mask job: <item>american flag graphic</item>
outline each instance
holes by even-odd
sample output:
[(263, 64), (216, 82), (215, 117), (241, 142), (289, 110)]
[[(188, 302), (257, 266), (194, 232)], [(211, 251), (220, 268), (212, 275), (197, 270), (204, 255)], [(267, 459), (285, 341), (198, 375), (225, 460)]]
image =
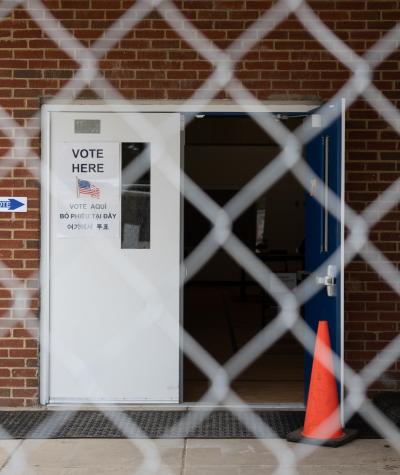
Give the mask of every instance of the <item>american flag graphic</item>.
[(95, 198), (100, 198), (100, 189), (92, 184), (88, 181), (77, 178), (78, 188), (78, 198), (81, 194), (88, 195), (89, 195)]

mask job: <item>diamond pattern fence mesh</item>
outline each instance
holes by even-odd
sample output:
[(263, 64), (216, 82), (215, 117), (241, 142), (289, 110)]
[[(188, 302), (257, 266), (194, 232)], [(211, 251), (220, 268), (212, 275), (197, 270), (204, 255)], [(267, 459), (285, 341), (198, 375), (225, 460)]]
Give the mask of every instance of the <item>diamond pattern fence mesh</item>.
[[(290, 130), (266, 110), (265, 104), (256, 97), (235, 74), (235, 67), (257, 43), (292, 15), (302, 24), (305, 30), (349, 71), (349, 79), (319, 111), (325, 123), (332, 123), (340, 112), (343, 98), (347, 109), (361, 97), (400, 135), (400, 115), (394, 104), (373, 84), (374, 70), (399, 47), (400, 24), (389, 30), (361, 56), (354, 51), (329, 28), (305, 0), (278, 0), (223, 50), (192, 24), (177, 5), (167, 0), (140, 0), (131, 5), (90, 46), (85, 46), (56, 18), (45, 4), (38, 0), (12, 1), (3, 0), (0, 6), (0, 15), (4, 19), (21, 6), (41, 29), (76, 65), (76, 72), (48, 102), (74, 101), (87, 87), (112, 108), (114, 103), (126, 103), (140, 114), (140, 107), (128, 102), (102, 71), (100, 65), (105, 55), (149, 14), (154, 11), (194, 50), (211, 65), (212, 71), (192, 96), (176, 107), (176, 112), (192, 110), (185, 118), (188, 123), (223, 91), (275, 141), (280, 150), (275, 159), (256, 176), (222, 208), (182, 171), (184, 196), (212, 225), (211, 231), (181, 265), (187, 270), (187, 281), (221, 248), (247, 272), (279, 305), (279, 314), (224, 365), (219, 364), (193, 337), (182, 329), (185, 355), (205, 374), (210, 383), (209, 389), (198, 403), (204, 410), (190, 412), (178, 421), (189, 432), (197, 426), (217, 407), (231, 411), (276, 456), (276, 473), (296, 473), (295, 465), (317, 447), (299, 445), (294, 448), (274, 435), (272, 430), (232, 388), (231, 383), (239, 373), (253, 362), (287, 332), (291, 332), (301, 345), (312, 353), (315, 335), (300, 317), (301, 306), (320, 290), (316, 282), (318, 269), (294, 289), (289, 290), (266, 264), (259, 261), (252, 251), (233, 233), (232, 224), (248, 205), (270, 189), (284, 174), (292, 174), (305, 189), (313, 179), (323, 191), (323, 184), (310, 168), (302, 155), (302, 150), (319, 130), (309, 126), (310, 116), (297, 129)], [(340, 199), (330, 190), (330, 199), (325, 203), (322, 191), (315, 196), (322, 206), (328, 205), (330, 214), (345, 222), (346, 237), (343, 243), (345, 266), (359, 255), (398, 296), (400, 292), (399, 274), (396, 265), (385, 256), (370, 239), (370, 231), (390, 211), (398, 205), (400, 178), (388, 187), (360, 213), (346, 203), (344, 216)], [(368, 387), (397, 361), (400, 351), (400, 336), (388, 343), (359, 373), (344, 363), (343, 380), (345, 395), (342, 405), (345, 423), (357, 412), (400, 453), (399, 429), (373, 405), (367, 396)], [(11, 144), (3, 159), (9, 159), (16, 167), (32, 163), (32, 144), (39, 136), (40, 122), (39, 113), (32, 114), (23, 126), (4, 108), (0, 108), (0, 125), (3, 134)], [(19, 308), (19, 302), (34, 299), (37, 291), (31, 287), (38, 275), (18, 278), (13, 274), (13, 305), (11, 309), (15, 324), (29, 320), (32, 337), (37, 337), (36, 312)], [(136, 473), (157, 473), (161, 466), (161, 456), (153, 440), (144, 438), (129, 440), (143, 453), (143, 463)], [(20, 455), (11, 459), (8, 467), (9, 473), (25, 473), (25, 457)], [(174, 177), (174, 162), (165, 154), (161, 165), (166, 177)], [(143, 174), (143, 164), (136, 162), (124, 172), (132, 179)], [(134, 422), (130, 419), (121, 424), (121, 416), (108, 411), (107, 415), (119, 430)], [(82, 379), (90, 380), (92, 376), (70, 356), (70, 365), (73, 372), (80, 368)], [(1, 263), (2, 287), (9, 288), (7, 263)], [(168, 335), (172, 324), (168, 317), (159, 323)], [(40, 185), (39, 168), (32, 165), (29, 170)], [(333, 263), (341, 256), (339, 248), (329, 259)], [(143, 122), (150, 131), (152, 127), (143, 114)], [(102, 249), (103, 258), (107, 259), (107, 249)], [(255, 107), (266, 114), (254, 114)], [(161, 133), (159, 147), (164, 146)], [(272, 438), (263, 438), (267, 432)], [(7, 435), (1, 427), (2, 437)], [(42, 424), (50, 424), (46, 418)]]

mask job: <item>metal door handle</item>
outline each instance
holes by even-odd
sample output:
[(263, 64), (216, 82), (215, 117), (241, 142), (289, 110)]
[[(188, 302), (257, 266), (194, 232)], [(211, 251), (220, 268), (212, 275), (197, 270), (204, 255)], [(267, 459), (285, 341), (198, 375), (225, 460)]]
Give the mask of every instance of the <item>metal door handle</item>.
[(336, 266), (332, 265), (328, 265), (327, 271), (327, 275), (325, 276), (317, 276), (316, 279), (316, 283), (318, 284), (326, 287), (328, 297), (334, 297), (336, 294)]

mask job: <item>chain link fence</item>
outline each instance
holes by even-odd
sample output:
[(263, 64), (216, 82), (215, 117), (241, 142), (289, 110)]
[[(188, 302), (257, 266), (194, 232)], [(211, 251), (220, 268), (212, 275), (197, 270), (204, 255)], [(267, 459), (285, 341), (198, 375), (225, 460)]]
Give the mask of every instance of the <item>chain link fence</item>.
[[(302, 155), (303, 148), (320, 130), (310, 127), (310, 116), (293, 132), (274, 117), (235, 75), (235, 66), (257, 43), (290, 15), (294, 15), (309, 33), (352, 73), (345, 85), (319, 111), (326, 124), (332, 123), (340, 112), (343, 98), (347, 109), (361, 97), (400, 135), (400, 117), (397, 109), (373, 83), (373, 71), (398, 48), (400, 37), (400, 24), (390, 30), (362, 56), (358, 55), (328, 27), (304, 0), (279, 0), (223, 51), (190, 23), (173, 1), (145, 0), (135, 2), (88, 49), (38, 0), (8, 1), (0, 3), (0, 16), (5, 19), (17, 6), (22, 6), (52, 41), (77, 63), (79, 69), (49, 103), (74, 100), (88, 86), (109, 106), (126, 102), (134, 111), (135, 105), (125, 99), (100, 71), (99, 62), (120, 40), (155, 9), (180, 37), (212, 65), (212, 73), (188, 100), (176, 107), (176, 112), (192, 110), (186, 117), (187, 123), (202, 111), (222, 91), (226, 91), (237, 105), (251, 117), (280, 147), (277, 157), (257, 175), (224, 206), (220, 206), (182, 171), (185, 198), (213, 225), (207, 236), (182, 264), (187, 271), (187, 281), (221, 248), (239, 264), (280, 306), (278, 315), (224, 365), (220, 365), (195, 339), (182, 328), (183, 340), (177, 341), (186, 355), (208, 378), (211, 387), (197, 403), (203, 410), (188, 412), (180, 422), (188, 431), (201, 422), (217, 407), (229, 410), (252, 431), (276, 458), (276, 473), (296, 473), (296, 464), (317, 448), (307, 445), (292, 446), (277, 437), (269, 439), (262, 438), (267, 433), (274, 435), (253, 409), (232, 390), (231, 383), (240, 372), (249, 366), (287, 332), (291, 332), (304, 348), (313, 353), (315, 335), (300, 317), (301, 307), (321, 289), (316, 283), (319, 268), (293, 290), (289, 290), (273, 271), (254, 254), (232, 231), (233, 221), (255, 200), (274, 186), (281, 177), (290, 172), (307, 191), (311, 179), (317, 183), (316, 190), (323, 190), (325, 186), (310, 168)], [(397, 268), (369, 239), (370, 230), (399, 202), (400, 180), (396, 180), (360, 214), (345, 203), (346, 238), (343, 244), (345, 265), (359, 255), (371, 266), (396, 294), (400, 293), (400, 281)], [(400, 352), (400, 336), (392, 341), (358, 373), (345, 364), (343, 382), (346, 394), (342, 404), (344, 423), (358, 411), (400, 454), (399, 429), (367, 399), (367, 388), (396, 361)], [(39, 113), (32, 116), (23, 128), (4, 108), (0, 108), (1, 131), (12, 144), (5, 158), (19, 164), (32, 156), (31, 143), (39, 136)], [(157, 473), (162, 466), (161, 455), (155, 444), (143, 434), (143, 439), (129, 441), (143, 453), (143, 463), (136, 473)], [(11, 310), (15, 318), (36, 320), (35, 311), (20, 310), (18, 302), (31, 300), (36, 294), (24, 278), (17, 281), (13, 275), (14, 305)], [(27, 473), (26, 454), (11, 457), (6, 473)], [(328, 211), (340, 222), (342, 203), (336, 194), (329, 190)], [(138, 161), (124, 172), (131, 181), (142, 175), (148, 165)], [(79, 369), (83, 381), (94, 377), (86, 372), (84, 366), (69, 355), (70, 370), (76, 374)], [(174, 176), (174, 162), (165, 155), (162, 167), (166, 176)], [(9, 272), (6, 265), (2, 263), (2, 285), (7, 289)], [(166, 318), (159, 322), (166, 334), (170, 333), (170, 320)], [(328, 259), (332, 263), (339, 262), (341, 249)], [(324, 207), (326, 202), (321, 191), (314, 198)], [(152, 127), (143, 114), (143, 122), (150, 131)], [(107, 250), (101, 248), (102, 258), (108, 259)], [(254, 114), (255, 106), (266, 114)], [(34, 169), (40, 182), (38, 168)], [(112, 421), (118, 426), (120, 418)], [(4, 177), (9, 170), (2, 169)], [(113, 418), (112, 413), (107, 412), (107, 417)], [(159, 146), (164, 146), (161, 136)]]

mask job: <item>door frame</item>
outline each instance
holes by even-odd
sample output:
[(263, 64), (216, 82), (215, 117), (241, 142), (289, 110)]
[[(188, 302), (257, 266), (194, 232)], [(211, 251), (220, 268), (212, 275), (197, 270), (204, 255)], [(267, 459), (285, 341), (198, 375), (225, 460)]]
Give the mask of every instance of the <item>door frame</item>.
[[(40, 295), (39, 355), (39, 386), (40, 404), (45, 405), (49, 403), (50, 387), (50, 316), (49, 312), (50, 292), (50, 167), (51, 113), (56, 112), (118, 113), (141, 112), (162, 112), (189, 113), (194, 111), (224, 113), (255, 113), (260, 112), (283, 113), (303, 113), (308, 114), (322, 104), (317, 101), (265, 101), (259, 105), (250, 104), (243, 107), (230, 101), (216, 100), (206, 105), (201, 103), (193, 104), (180, 101), (167, 101), (163, 102), (151, 101), (144, 103), (139, 101), (115, 103), (111, 103), (98, 100), (80, 100), (72, 104), (51, 100), (41, 106), (41, 191), (40, 204), (41, 224), (40, 271), (39, 275)], [(345, 137), (344, 129), (345, 121), (345, 114), (344, 99), (342, 99), (342, 140), (341, 147), (342, 153), (341, 176), (341, 252), (342, 258), (340, 286), (341, 305), (340, 312), (341, 343), (340, 392), (342, 401), (344, 390), (343, 379), (344, 371), (344, 225), (345, 155), (344, 157)], [(181, 208), (181, 241), (180, 246), (182, 257), (183, 241), (183, 212)], [(182, 324), (183, 310), (182, 301), (183, 291), (181, 286), (180, 293), (180, 321)], [(182, 390), (182, 362), (180, 368), (180, 395)], [(183, 159), (183, 146), (182, 148), (181, 163)], [(184, 276), (180, 275), (181, 283)]]

